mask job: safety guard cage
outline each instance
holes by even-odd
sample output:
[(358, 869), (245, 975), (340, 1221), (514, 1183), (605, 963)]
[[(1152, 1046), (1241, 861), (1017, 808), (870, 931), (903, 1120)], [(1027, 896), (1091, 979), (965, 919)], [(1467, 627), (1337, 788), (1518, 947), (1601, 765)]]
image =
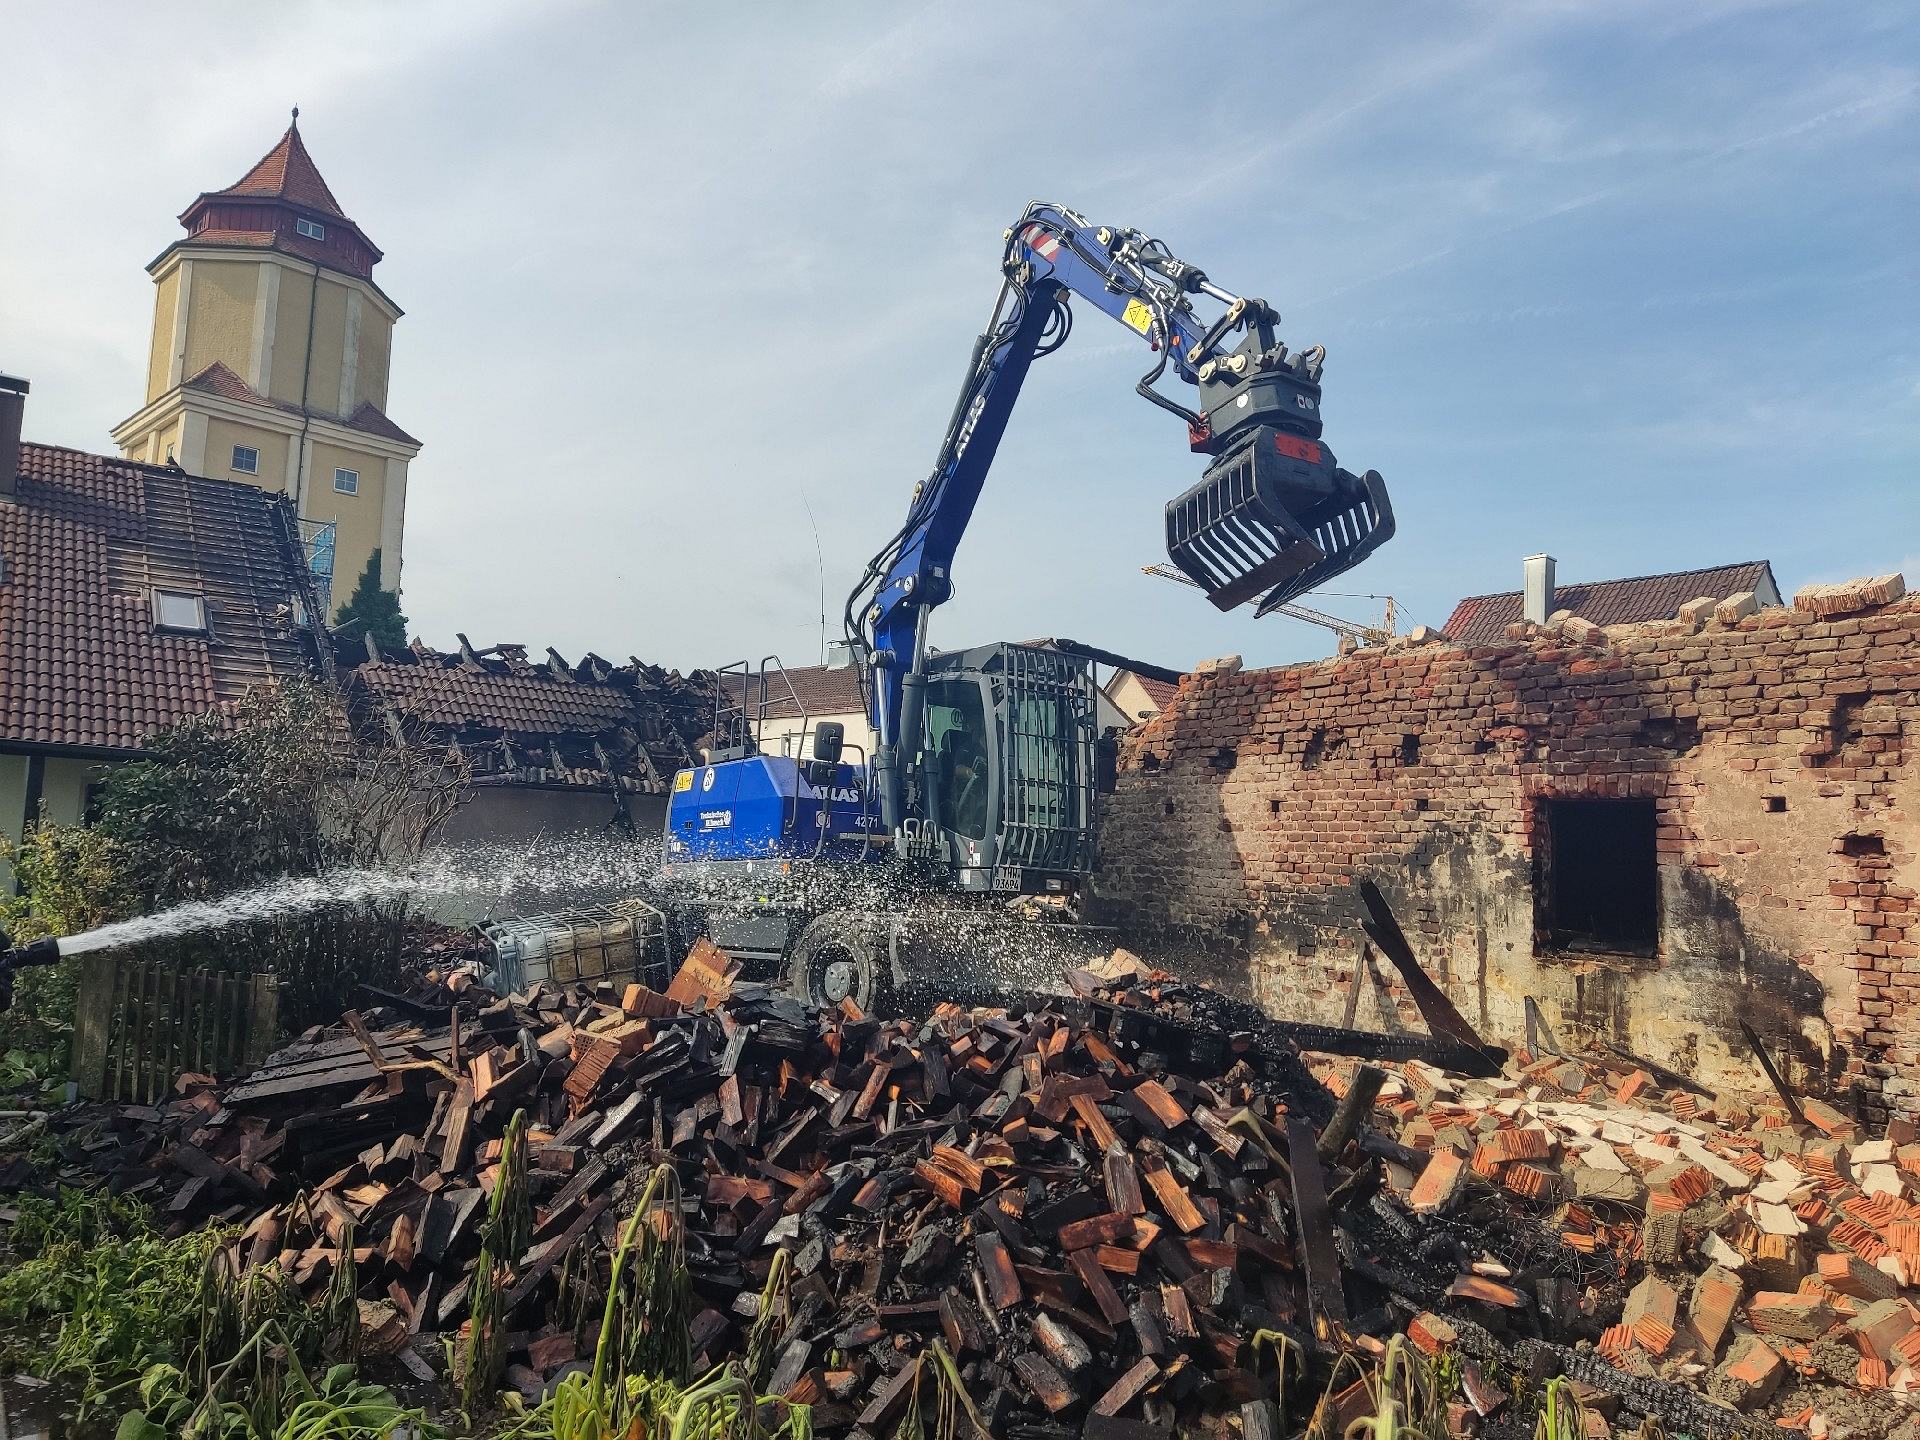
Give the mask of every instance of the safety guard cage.
[(1051, 650), (1011, 645), (1003, 647), (1002, 695), (996, 705), (1004, 719), (1004, 785), (997, 864), (1076, 873), (1090, 873), (1094, 858), (1094, 799), (1093, 750), (1096, 726), (1095, 695), (1083, 660)]

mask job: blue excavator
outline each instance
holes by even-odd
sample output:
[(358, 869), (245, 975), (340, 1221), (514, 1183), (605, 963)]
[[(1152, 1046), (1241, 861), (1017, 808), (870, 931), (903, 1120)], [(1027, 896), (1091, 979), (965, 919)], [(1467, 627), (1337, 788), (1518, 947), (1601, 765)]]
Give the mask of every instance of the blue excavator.
[[(870, 562), (846, 602), (844, 660), (858, 668), (874, 748), (870, 756), (833, 721), (801, 729), (800, 753), (767, 753), (760, 744), (770, 703), (796, 699), (775, 659), (724, 671), (709, 762), (674, 777), (662, 867), (683, 939), (700, 932), (758, 971), (785, 972), (796, 995), (815, 1005), (851, 1000), (869, 1011), (917, 978), (949, 991), (956, 951), (978, 950), (977, 922), (998, 920), (1020, 904), (1051, 914), (1080, 889), (1094, 867), (1098, 795), (1112, 786), (1113, 739), (1096, 733), (1096, 696), (1086, 660), (1071, 647), (997, 644), (940, 653), (929, 646), (929, 617), (952, 593), (952, 563), (1031, 365), (1070, 338), (1074, 298), (1119, 322), (1155, 357), (1137, 393), (1184, 422), (1191, 451), (1209, 458), (1199, 482), (1165, 507), (1168, 558), (1224, 612), (1252, 601), (1263, 615), (1356, 565), (1393, 534), (1393, 513), (1380, 475), (1343, 470), (1321, 438), (1321, 345), (1292, 352), (1275, 334), (1280, 318), (1265, 301), (1232, 294), (1141, 231), (1098, 225), (1057, 204), (1033, 203), (1004, 237), (1001, 292), (972, 354), (930, 476), (915, 487), (905, 520)], [(1183, 402), (1159, 387), (1168, 370), (1189, 388)]]

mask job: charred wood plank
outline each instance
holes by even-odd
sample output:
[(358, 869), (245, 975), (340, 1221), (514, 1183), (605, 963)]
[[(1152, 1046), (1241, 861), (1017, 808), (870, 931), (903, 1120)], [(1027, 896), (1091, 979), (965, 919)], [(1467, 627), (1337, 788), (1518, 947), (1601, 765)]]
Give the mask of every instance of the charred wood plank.
[(1341, 1271), (1326, 1194), (1325, 1180), (1311, 1126), (1302, 1116), (1289, 1115), (1286, 1130), (1296, 1218), (1300, 1234), (1300, 1247), (1306, 1270), (1309, 1311), (1316, 1337), (1324, 1343), (1332, 1338), (1335, 1326), (1345, 1327), (1347, 1316)]

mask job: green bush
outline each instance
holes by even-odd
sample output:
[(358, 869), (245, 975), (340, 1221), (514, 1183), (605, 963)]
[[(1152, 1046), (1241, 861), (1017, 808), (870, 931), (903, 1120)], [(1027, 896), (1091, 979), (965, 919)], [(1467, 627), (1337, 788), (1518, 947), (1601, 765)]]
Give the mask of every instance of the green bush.
[[(336, 696), (311, 684), (291, 683), (256, 690), (238, 703), (182, 723), (154, 738), (151, 758), (109, 770), (97, 793), (95, 823), (83, 827), (44, 822), (32, 828), (12, 857), (22, 892), (6, 923), (18, 938), (75, 934), (105, 923), (337, 867), (378, 867), (412, 860), (465, 787), (459, 762), (394, 746), (356, 746)], [(391, 983), (397, 976), (409, 907), (401, 898), (203, 931), (138, 946), (139, 957), (182, 968), (272, 972), (280, 976), (281, 1018), (292, 1029), (335, 1017), (359, 983)], [(75, 986), (71, 964), (21, 976), (18, 1015), (7, 1036), (27, 1049), (54, 1041), (72, 1022)]]

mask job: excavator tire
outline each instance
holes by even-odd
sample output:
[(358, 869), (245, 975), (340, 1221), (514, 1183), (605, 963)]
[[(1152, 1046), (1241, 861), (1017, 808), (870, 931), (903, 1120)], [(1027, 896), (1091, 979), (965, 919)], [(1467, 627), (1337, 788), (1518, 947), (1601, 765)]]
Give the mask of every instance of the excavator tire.
[(892, 965), (883, 922), (868, 914), (854, 911), (830, 911), (812, 919), (796, 942), (787, 962), (790, 994), (807, 1005), (822, 1008), (836, 1008), (843, 998), (851, 998), (864, 1014), (882, 1014), (893, 993)]

